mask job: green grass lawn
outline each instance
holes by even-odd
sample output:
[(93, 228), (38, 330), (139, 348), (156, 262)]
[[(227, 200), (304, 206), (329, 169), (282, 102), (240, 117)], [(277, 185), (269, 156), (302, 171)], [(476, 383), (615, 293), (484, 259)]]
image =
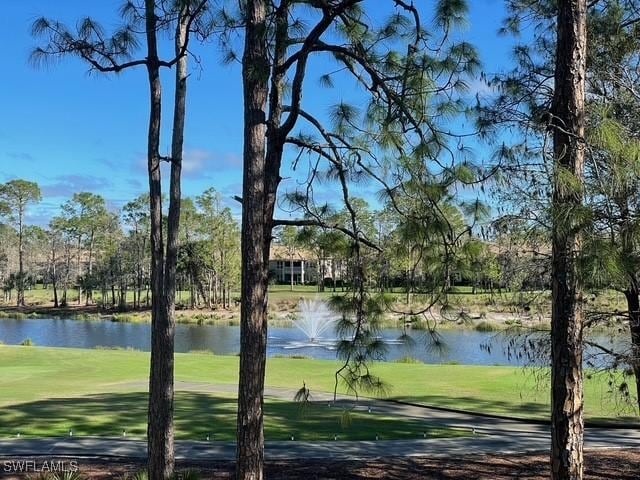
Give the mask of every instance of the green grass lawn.
[[(67, 436), (71, 430), (74, 436), (98, 436), (119, 437), (126, 431), (127, 437), (142, 438), (146, 435), (147, 407), (147, 393), (138, 392), (115, 392), (83, 396), (72, 399), (56, 398), (0, 407), (0, 438), (15, 436), (19, 431), (22, 437)], [(360, 411), (346, 413), (342, 410), (322, 403), (313, 403), (303, 407), (295, 402), (267, 399), (265, 407), (265, 437), (270, 440), (304, 440), (308, 441), (333, 440), (335, 435), (344, 440), (374, 440), (377, 434), (379, 439), (400, 439), (421, 438), (426, 431), (429, 437), (452, 437), (469, 435), (468, 431), (433, 426), (419, 420), (398, 418)], [(212, 440), (231, 441), (235, 440), (236, 418), (236, 400), (232, 396), (188, 391), (178, 391), (175, 400), (175, 425), (177, 438), (195, 440), (205, 440), (208, 435)]]
[[(23, 436), (65, 436), (71, 430), (77, 435), (120, 436), (125, 429), (129, 436), (142, 437), (146, 430), (147, 393), (141, 390), (148, 373), (148, 354), (134, 351), (66, 349), (0, 346), (0, 437)], [(292, 435), (298, 440), (331, 440), (336, 434), (344, 440), (373, 440), (377, 434), (380, 439), (421, 438), (425, 430), (431, 437), (449, 437), (469, 434), (464, 431), (434, 427), (419, 421), (358, 412), (346, 413), (338, 408), (331, 408), (323, 403), (303, 406), (296, 402), (268, 399), (266, 407), (266, 438), (273, 440), (288, 440)], [(228, 394), (183, 391), (176, 394), (176, 429), (178, 437), (204, 440), (209, 433), (217, 440), (233, 440), (235, 433), (235, 398)], [(177, 380), (236, 384), (237, 358), (197, 354), (177, 354)], [(274, 359), (276, 367), (268, 369), (276, 376), (267, 382), (271, 385), (298, 387), (297, 381), (286, 381), (291, 373), (296, 372), (295, 379), (304, 377), (306, 360)], [(331, 365), (324, 365), (323, 371), (329, 375)]]
[[(146, 395), (144, 388), (148, 374), (149, 353), (120, 350), (89, 350), (33, 347), (0, 346), (0, 437), (13, 436), (17, 431), (32, 435), (63, 435), (71, 429), (80, 434), (120, 435), (123, 428), (134, 435), (144, 435), (146, 419)], [(388, 397), (425, 404), (531, 418), (546, 418), (548, 410), (548, 390), (544, 372), (505, 367), (379, 363), (372, 368), (389, 386)], [(266, 408), (266, 432), (269, 439), (286, 439), (292, 435), (300, 439), (332, 438), (335, 433), (346, 439), (372, 439), (377, 432), (381, 438), (415, 437), (427, 428), (423, 423), (360, 413), (351, 414), (351, 427), (346, 428), (342, 410), (321, 405), (312, 406), (301, 417), (300, 405), (293, 402), (270, 400)], [(235, 426), (235, 401), (229, 394), (182, 391), (176, 397), (176, 420), (178, 435), (184, 438), (202, 438), (209, 433), (220, 439), (232, 439)], [(305, 359), (271, 358), (267, 364), (267, 386), (297, 389), (305, 382), (312, 392), (332, 390), (337, 362)], [(238, 357), (195, 353), (176, 354), (176, 380), (234, 386), (237, 381)], [(608, 393), (606, 378), (596, 377), (586, 381), (586, 417), (592, 419), (637, 420), (630, 406), (624, 406)], [(432, 435), (449, 435), (457, 432), (432, 431)]]
[[(293, 290), (287, 285), (271, 285), (269, 289), (270, 301), (275, 303), (286, 302), (293, 302), (297, 303), (301, 298), (318, 298), (327, 299), (336, 294), (341, 294), (342, 290), (338, 288), (335, 293), (329, 288), (322, 292), (317, 292), (317, 286), (305, 285), (295, 285)], [(41, 285), (37, 285), (33, 288), (25, 291), (25, 299), (27, 306), (34, 307), (50, 306), (53, 301), (53, 288), (44, 289)], [(188, 306), (190, 301), (190, 291), (178, 291), (176, 295), (176, 300), (178, 304)], [(73, 307), (77, 306), (78, 293), (77, 289), (72, 289), (67, 291), (67, 301), (69, 306)], [(11, 300), (6, 302), (0, 301), (0, 306), (4, 306), (11, 307), (15, 306), (16, 294), (14, 290)], [(93, 292), (93, 301), (100, 303), (102, 300), (102, 293), (98, 290)], [(134, 297), (133, 291), (127, 291), (127, 302), (132, 306)], [(231, 295), (233, 299), (240, 297), (240, 292), (233, 291)], [(142, 293), (142, 303), (146, 304), (146, 294), (144, 290)], [(110, 305), (111, 299), (110, 293), (106, 303)], [(80, 305), (84, 307), (84, 296)], [(62, 292), (59, 292), (59, 299), (62, 299)]]

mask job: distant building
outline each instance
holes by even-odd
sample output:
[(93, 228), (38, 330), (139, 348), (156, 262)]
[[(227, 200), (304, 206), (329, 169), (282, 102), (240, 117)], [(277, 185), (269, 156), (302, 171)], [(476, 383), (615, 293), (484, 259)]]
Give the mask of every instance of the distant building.
[(291, 249), (281, 244), (273, 244), (271, 248), (269, 264), (269, 269), (272, 279), (277, 283), (286, 284), (290, 284), (293, 275), (293, 284), (312, 284), (322, 280), (321, 275), (325, 278), (334, 278), (341, 281), (344, 268), (341, 263), (332, 258), (324, 258), (319, 261), (316, 255), (307, 250), (298, 248)]

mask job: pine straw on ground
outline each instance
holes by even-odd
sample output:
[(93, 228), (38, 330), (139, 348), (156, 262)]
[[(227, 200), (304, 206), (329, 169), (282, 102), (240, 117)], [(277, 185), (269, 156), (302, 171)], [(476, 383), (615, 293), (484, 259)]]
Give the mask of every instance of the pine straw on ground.
[[(471, 455), (442, 458), (419, 457), (411, 458), (385, 458), (367, 461), (323, 460), (268, 461), (266, 465), (266, 478), (270, 480), (324, 480), (339, 479), (356, 480), (365, 479), (416, 480), (469, 480), (473, 479), (494, 480), (518, 479), (523, 480), (545, 480), (549, 478), (548, 456), (544, 454), (522, 454), (518, 455)], [(632, 480), (640, 478), (640, 450), (609, 449), (585, 451), (585, 479), (607, 479)], [(89, 478), (98, 480), (121, 479), (144, 468), (143, 464), (138, 462), (108, 459), (78, 459), (80, 471)], [(230, 462), (213, 462), (205, 464), (194, 464), (178, 462), (177, 470), (192, 469), (199, 471), (201, 479), (232, 479), (234, 465)], [(30, 478), (9, 474), (0, 467), (0, 478), (4, 480)], [(4, 461), (17, 459), (0, 458), (0, 466), (5, 466)], [(47, 459), (41, 456), (36, 462)]]

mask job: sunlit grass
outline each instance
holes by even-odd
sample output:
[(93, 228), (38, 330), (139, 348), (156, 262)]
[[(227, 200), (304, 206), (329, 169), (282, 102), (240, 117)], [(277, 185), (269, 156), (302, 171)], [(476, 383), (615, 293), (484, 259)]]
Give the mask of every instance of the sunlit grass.
[[(147, 392), (121, 392), (90, 395), (73, 398), (43, 400), (0, 407), (0, 438), (16, 436), (19, 431), (21, 437), (66, 436), (71, 432), (75, 436), (98, 436), (142, 438), (146, 435), (147, 407)], [(300, 404), (290, 401), (267, 399), (265, 409), (265, 436), (267, 440), (302, 440), (310, 441), (333, 440), (337, 434), (340, 440), (374, 440), (377, 434), (380, 440), (422, 438), (425, 431), (429, 437), (450, 437), (468, 435), (468, 431), (439, 427), (420, 420), (383, 415), (362, 410), (345, 413), (344, 409), (329, 406), (325, 403), (313, 403), (301, 408)], [(178, 439), (230, 441), (235, 440), (236, 418), (236, 400), (230, 396), (181, 391), (175, 395), (175, 421), (176, 435)]]
[[(549, 410), (549, 381), (546, 370), (511, 367), (412, 364), (408, 363), (377, 363), (372, 366), (372, 373), (379, 375), (389, 388), (388, 397), (418, 403), (488, 413), (504, 414), (526, 418), (547, 418)], [(47, 399), (77, 397), (88, 395), (138, 392), (146, 387), (149, 368), (149, 353), (121, 350), (92, 350), (7, 346), (0, 346), (0, 408)], [(338, 362), (312, 359), (268, 358), (266, 384), (272, 387), (281, 387), (295, 391), (305, 383), (312, 393), (332, 391)], [(237, 383), (238, 356), (219, 356), (203, 353), (176, 354), (176, 378), (178, 382), (188, 382), (203, 386), (226, 385), (226, 391), (234, 391)], [(630, 417), (636, 415), (633, 405), (622, 402), (620, 396), (609, 394), (608, 377), (596, 376), (585, 381), (586, 407), (586, 418), (617, 418), (622, 415)], [(632, 378), (626, 378), (631, 392), (636, 391)], [(616, 381), (623, 380), (618, 373)]]

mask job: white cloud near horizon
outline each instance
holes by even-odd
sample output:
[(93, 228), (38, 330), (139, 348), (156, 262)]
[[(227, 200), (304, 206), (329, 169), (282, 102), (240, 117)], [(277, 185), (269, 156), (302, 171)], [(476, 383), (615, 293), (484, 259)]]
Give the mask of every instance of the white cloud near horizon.
[(75, 175), (61, 175), (54, 178), (54, 183), (45, 183), (41, 185), (41, 190), (44, 197), (70, 197), (75, 193), (84, 191), (99, 192), (112, 187), (112, 182), (107, 178), (91, 175)]

